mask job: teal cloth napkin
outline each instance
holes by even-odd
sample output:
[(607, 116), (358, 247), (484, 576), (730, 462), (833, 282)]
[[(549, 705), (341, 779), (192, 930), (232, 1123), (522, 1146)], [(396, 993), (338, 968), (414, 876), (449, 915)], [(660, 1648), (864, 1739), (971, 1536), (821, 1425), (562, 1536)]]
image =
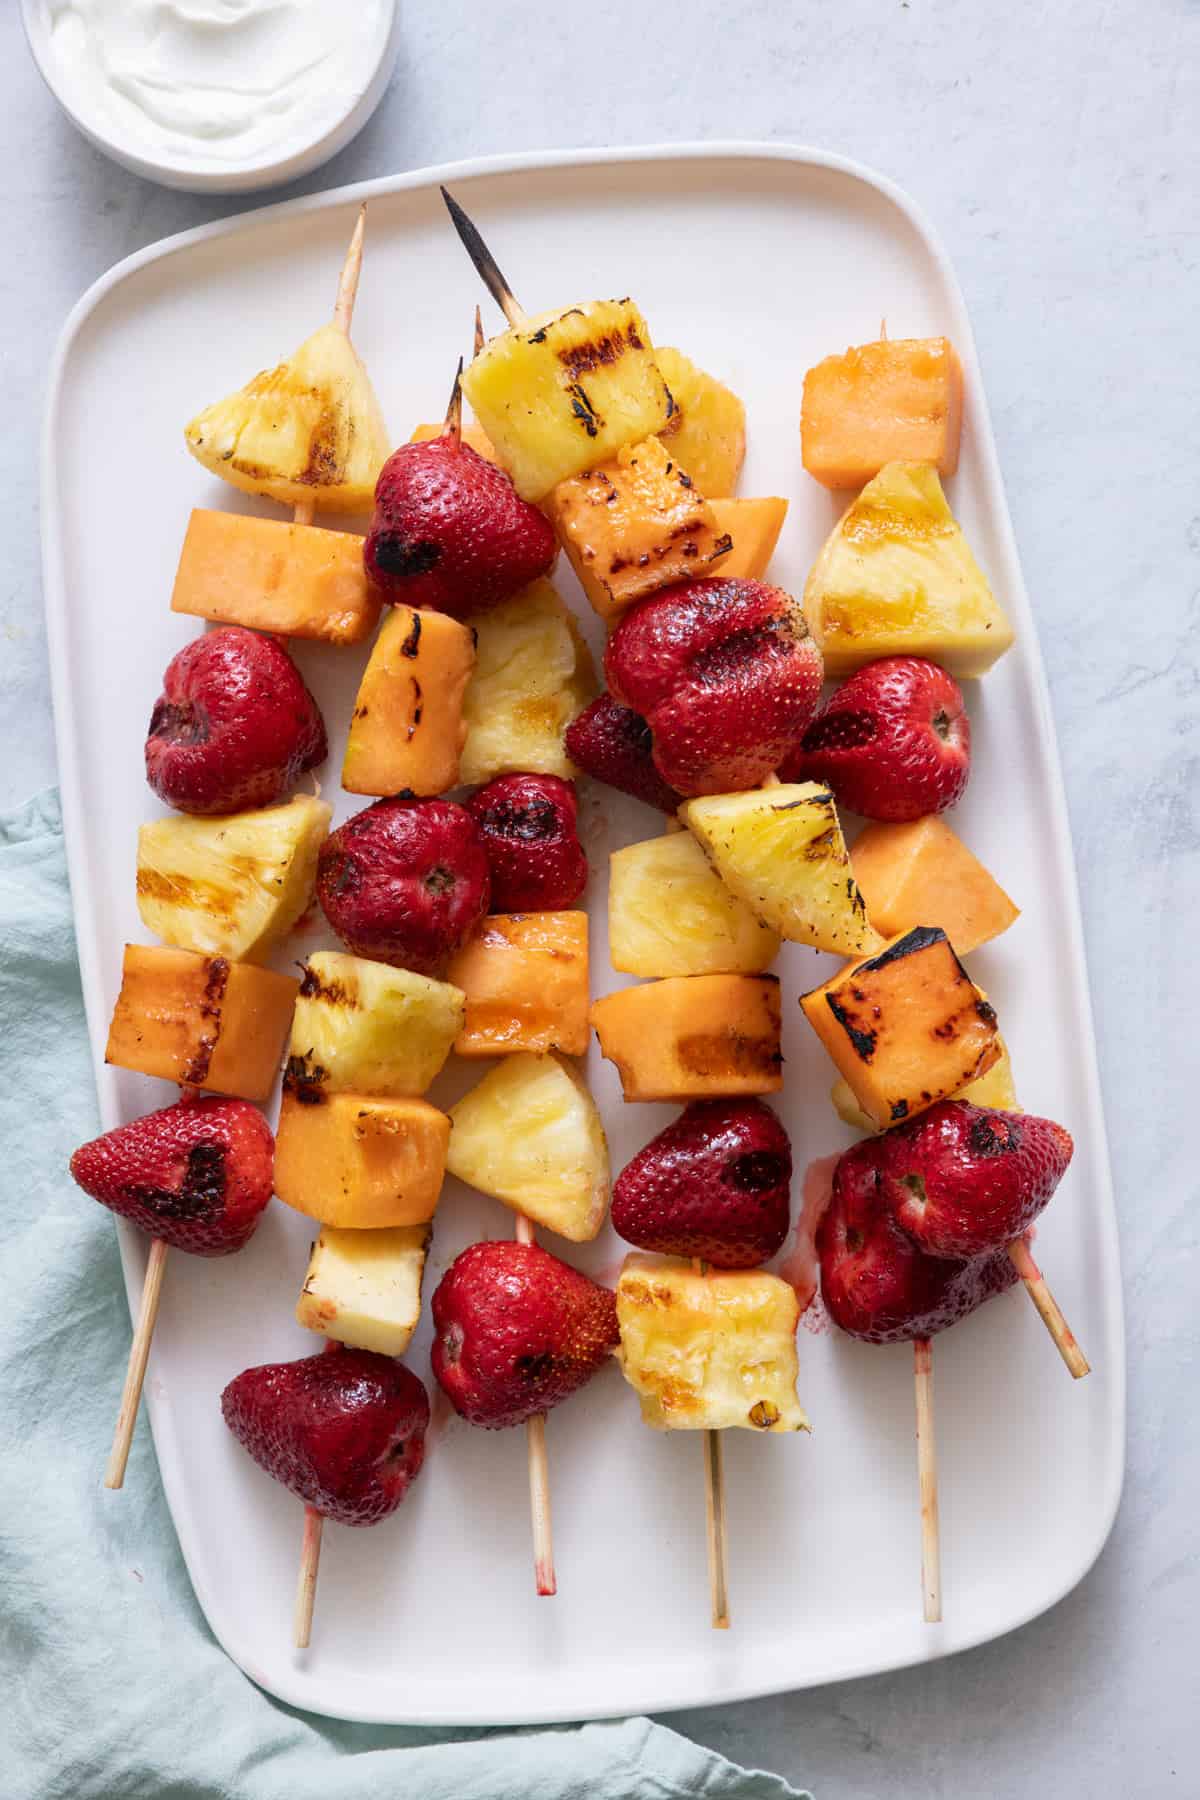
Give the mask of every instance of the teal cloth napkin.
[(131, 1334), (113, 1221), (75, 1189), (65, 1171), (70, 1152), (98, 1128), (81, 997), (57, 794), (50, 792), (0, 820), (0, 1130), (7, 1297), (4, 1303), (0, 1528), (0, 1792), (8, 1800), (438, 1800), (805, 1800), (775, 1775), (743, 1770), (646, 1718), (526, 1732), (467, 1732), (389, 1729), (331, 1721), (292, 1710), (261, 1692), (227, 1659), (209, 1632), (190, 1588), (160, 1488), (148, 1430), (139, 1422), (125, 1488), (117, 1497), (100, 1486)]

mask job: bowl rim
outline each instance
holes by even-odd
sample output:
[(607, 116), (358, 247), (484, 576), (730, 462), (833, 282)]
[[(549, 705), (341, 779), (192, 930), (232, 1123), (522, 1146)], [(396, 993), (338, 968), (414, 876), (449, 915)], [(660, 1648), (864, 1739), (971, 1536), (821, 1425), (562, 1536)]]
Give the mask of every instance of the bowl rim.
[(19, 10), (27, 46), (38, 73), (57, 105), (83, 138), (119, 165), (144, 178), (179, 190), (218, 194), (256, 191), (302, 177), (337, 154), (363, 128), (378, 106), (390, 82), (399, 51), (400, 25), (400, 0), (382, 0), (389, 13), (377, 60), (366, 82), (356, 91), (345, 110), (316, 136), (282, 153), (215, 166), (208, 161), (191, 161), (186, 157), (156, 158), (119, 135), (111, 135), (95, 122), (82, 116), (63, 93), (49, 48), (45, 0), (19, 0)]

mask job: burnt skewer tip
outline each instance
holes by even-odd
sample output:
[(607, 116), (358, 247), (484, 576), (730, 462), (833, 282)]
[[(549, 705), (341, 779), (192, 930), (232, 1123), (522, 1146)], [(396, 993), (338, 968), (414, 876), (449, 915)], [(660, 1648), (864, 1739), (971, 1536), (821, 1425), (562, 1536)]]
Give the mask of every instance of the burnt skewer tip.
[(525, 320), (526, 315), (502, 272), (473, 222), (443, 184), (440, 191), (456, 231), (478, 274), (510, 325), (519, 325)]
[(445, 418), (445, 434), (456, 443), (461, 442), (462, 428), (462, 396), (461, 381), (464, 363), (460, 356), (455, 376), (450, 399)]

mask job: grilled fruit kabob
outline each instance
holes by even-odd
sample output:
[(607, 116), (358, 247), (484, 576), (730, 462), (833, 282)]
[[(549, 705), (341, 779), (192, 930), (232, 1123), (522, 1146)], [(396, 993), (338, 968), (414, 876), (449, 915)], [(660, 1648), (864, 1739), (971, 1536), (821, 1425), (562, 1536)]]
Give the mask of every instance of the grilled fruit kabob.
[(1055, 1191), (1072, 1158), (1073, 1144), (1065, 1129), (1051, 1120), (952, 1100), (937, 1103), (912, 1120), (854, 1146), (839, 1159), (833, 1175), (832, 1198), (817, 1231), (822, 1296), (830, 1316), (843, 1330), (872, 1344), (911, 1341), (914, 1345), (922, 1532), (922, 1580), (926, 1621), (941, 1618), (940, 1562), (932, 1390), (932, 1338), (1014, 1283), (1024, 1260), (1013, 1252), (1018, 1243), (1028, 1256), (1026, 1233)]
[(612, 1295), (536, 1245), (535, 1224), (578, 1243), (595, 1237), (605, 1220), (610, 1184), (607, 1144), (597, 1109), (572, 1059), (588, 1048), (588, 914), (571, 909), (587, 883), (587, 861), (577, 835), (574, 787), (555, 776), (513, 773), (488, 782), (468, 803), (490, 864), (492, 903), (513, 910), (491, 912), (450, 965), (450, 975), (465, 991), (465, 1019), (456, 1047), (460, 1056), (503, 1058), (451, 1111), (452, 1131), (448, 1167), (458, 1178), (508, 1205), (516, 1214), (516, 1244), (476, 1244), (458, 1258), (434, 1297), (434, 1372), (458, 1411), (476, 1425), (526, 1424), (536, 1591), (547, 1596), (556, 1591), (544, 1416), (600, 1368), (617, 1340)]

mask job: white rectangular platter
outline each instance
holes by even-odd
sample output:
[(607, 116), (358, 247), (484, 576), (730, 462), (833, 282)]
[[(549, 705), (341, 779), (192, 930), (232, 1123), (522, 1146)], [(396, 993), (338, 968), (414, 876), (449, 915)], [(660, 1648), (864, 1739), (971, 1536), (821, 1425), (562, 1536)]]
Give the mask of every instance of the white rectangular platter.
[[(222, 1426), (217, 1397), (244, 1365), (311, 1353), (316, 1343), (292, 1321), (310, 1226), (276, 1203), (247, 1251), (229, 1260), (171, 1259), (146, 1392), (162, 1477), (195, 1590), (217, 1637), (250, 1677), (294, 1706), (349, 1718), (452, 1725), (563, 1720), (721, 1702), (932, 1659), (1011, 1630), (1061, 1598), (1087, 1571), (1107, 1536), (1119, 1497), (1123, 1456), (1123, 1339), (1115, 1226), (1067, 820), (1033, 617), (1018, 569), (970, 327), (948, 260), (912, 205), (887, 183), (830, 155), (778, 146), (726, 145), (517, 158), (416, 173), (273, 208), (178, 237), (133, 257), (91, 289), (66, 327), (49, 397), (44, 470), (46, 583), (63, 793), (85, 994), (105, 1126), (169, 1101), (165, 1086), (104, 1067), (102, 1053), (125, 940), (144, 940), (134, 904), (135, 829), (159, 808), (142, 779), (143, 736), (164, 665), (196, 627), (168, 610), (171, 583), (190, 508), (258, 506), (209, 479), (185, 452), (181, 426), (199, 407), (275, 361), (326, 317), (357, 201), (370, 198), (367, 256), (354, 330), (397, 441), (444, 410), (453, 364), (468, 347), (479, 284), (445, 217), (436, 184), (452, 183), (530, 307), (632, 292), (659, 342), (677, 344), (745, 396), (750, 444), (741, 492), (785, 493), (792, 505), (771, 577), (796, 592), (840, 505), (802, 473), (797, 426), (802, 373), (821, 356), (878, 335), (949, 334), (963, 358), (968, 383), (964, 450), (950, 498), (1018, 631), (1017, 648), (970, 694), (975, 770), (954, 824), (1025, 910), (1014, 929), (973, 956), (972, 971), (996, 1003), (1025, 1105), (1068, 1123), (1076, 1159), (1038, 1234), (1039, 1255), (1095, 1371), (1072, 1384), (1021, 1291), (1010, 1292), (937, 1341), (936, 1358), (946, 1622), (921, 1623), (911, 1352), (801, 1331), (801, 1393), (815, 1426), (810, 1438), (726, 1433), (733, 1629), (715, 1634), (708, 1624), (701, 1447), (696, 1434), (648, 1432), (614, 1366), (549, 1419), (559, 1594), (536, 1599), (530, 1561), (524, 1434), (475, 1431), (437, 1407), (426, 1470), (399, 1513), (373, 1530), (327, 1529), (312, 1650), (292, 1651), (289, 1625), (301, 1531), (301, 1506), (252, 1464)], [(782, 957), (787, 1085), (779, 1103), (802, 1168), (850, 1140), (828, 1103), (832, 1072), (795, 1002), (834, 962), (793, 946)], [(606, 961), (606, 851), (662, 829), (656, 814), (585, 782), (582, 814), (593, 865), (593, 991), (625, 984)], [(345, 729), (365, 650), (295, 649), (331, 727), (326, 789), (342, 817), (358, 807), (336, 787)], [(511, 1232), (509, 1213), (450, 1183), (439, 1212), (426, 1294), (466, 1242)], [(588, 1068), (618, 1167), (671, 1116), (667, 1107), (622, 1107), (613, 1073), (593, 1049)], [(611, 1281), (621, 1248), (609, 1231), (573, 1259)], [(121, 1227), (130, 1293), (140, 1286), (145, 1244)], [(428, 1379), (428, 1324), (408, 1359)], [(312, 932), (290, 945), (293, 957), (326, 941)], [(444, 1100), (467, 1085), (459, 1075), (433, 1092)], [(562, 590), (587, 614), (568, 570)]]

